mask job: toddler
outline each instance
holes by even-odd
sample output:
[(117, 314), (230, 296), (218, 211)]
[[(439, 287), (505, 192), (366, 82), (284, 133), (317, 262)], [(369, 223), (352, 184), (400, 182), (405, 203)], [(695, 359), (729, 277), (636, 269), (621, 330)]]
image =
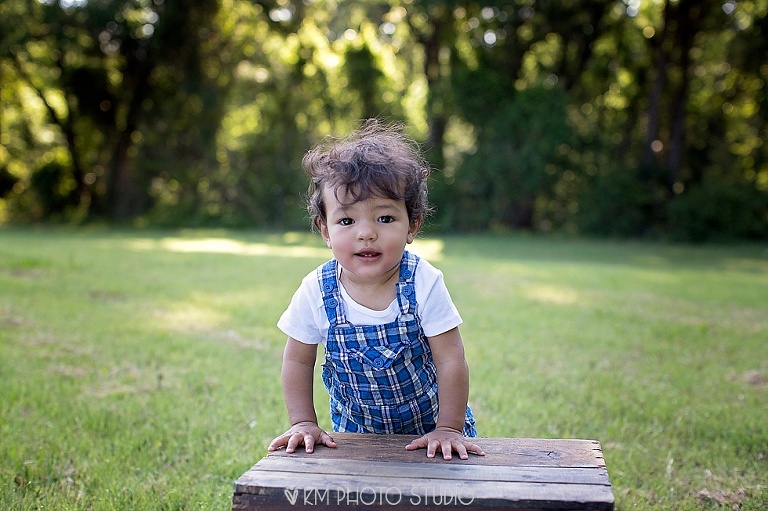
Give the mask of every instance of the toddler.
[(409, 451), (425, 447), (428, 458), (440, 451), (447, 461), (455, 451), (462, 460), (470, 453), (484, 455), (481, 448), (466, 438), (476, 436), (474, 418), (467, 404), (469, 377), (459, 326), (462, 321), (444, 284), (442, 273), (426, 261), (404, 250), (414, 240), (428, 212), (427, 183), (429, 168), (412, 141), (395, 129), (370, 120), (363, 127), (344, 140), (332, 141), (307, 153), (302, 165), (311, 178), (308, 205), (313, 227), (317, 229), (332, 252), (333, 258), (306, 276), (277, 325), (288, 337), (284, 352), (281, 379), (291, 427), (269, 445), (270, 452), (283, 447), (290, 453), (302, 444), (309, 454), (318, 443), (335, 448), (333, 437), (318, 426), (313, 399), (313, 377), (318, 343), (324, 343), (322, 378), (328, 391), (334, 432), (421, 435), (404, 447)]

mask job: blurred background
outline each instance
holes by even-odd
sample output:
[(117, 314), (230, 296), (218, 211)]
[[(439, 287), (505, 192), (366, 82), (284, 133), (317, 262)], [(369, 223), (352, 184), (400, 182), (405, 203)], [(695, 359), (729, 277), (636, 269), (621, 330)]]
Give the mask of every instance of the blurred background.
[(299, 163), (306, 149), (329, 134), (344, 134), (370, 116), (401, 123), (423, 147), (433, 168), (430, 199), (437, 208), (429, 229), (449, 232), (521, 230), (629, 237), (659, 237), (682, 240), (768, 239), (768, 98), (768, 0), (529, 0), (474, 2), (426, 0), (359, 1), (329, 0), (2, 0), (0, 10), (0, 223), (102, 223), (139, 226), (249, 227), (271, 229), (308, 229), (302, 197), (307, 185)]

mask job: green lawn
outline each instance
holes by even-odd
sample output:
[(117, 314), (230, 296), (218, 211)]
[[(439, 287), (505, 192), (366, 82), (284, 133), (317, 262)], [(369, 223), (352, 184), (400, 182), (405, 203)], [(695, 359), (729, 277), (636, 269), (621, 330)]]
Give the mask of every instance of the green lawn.
[[(133, 232), (4, 229), (0, 237), (0, 509), (150, 510), (229, 509), (233, 481), (264, 455), (269, 440), (287, 426), (278, 377), (284, 336), (273, 326), (303, 276), (331, 254), (314, 235), (215, 231)], [(699, 247), (642, 243), (597, 242), (491, 235), (421, 239), (415, 248), (441, 269), (466, 323), (462, 327), (472, 376), (471, 399), (481, 436), (589, 438), (601, 441), (619, 509), (768, 510), (768, 247), (762, 245)], [(318, 387), (319, 412), (327, 427), (327, 399)]]

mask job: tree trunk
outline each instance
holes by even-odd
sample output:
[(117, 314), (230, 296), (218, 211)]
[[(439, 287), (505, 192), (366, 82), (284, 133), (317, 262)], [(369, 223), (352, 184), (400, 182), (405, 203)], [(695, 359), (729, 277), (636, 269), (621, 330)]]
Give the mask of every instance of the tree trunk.
[(426, 150), (431, 163), (438, 168), (444, 168), (444, 155), (443, 151), (445, 130), (447, 126), (447, 113), (445, 107), (445, 99), (442, 94), (441, 84), (445, 78), (441, 70), (440, 55), (445, 35), (444, 30), (451, 26), (450, 11), (441, 8), (439, 12), (432, 12), (430, 18), (432, 29), (431, 34), (424, 34), (419, 37), (419, 42), (423, 45), (425, 55), (424, 70), (427, 81), (428, 92), (427, 103), (427, 113), (429, 130)]
[(670, 196), (675, 196), (675, 185), (679, 178), (681, 164), (685, 141), (685, 124), (690, 86), (690, 55), (695, 38), (701, 27), (702, 10), (712, 7), (712, 1), (704, 1), (682, 0), (678, 6), (677, 27), (675, 34), (676, 47), (679, 52), (679, 66), (681, 80), (673, 97), (671, 130), (667, 160), (668, 184)]
[(137, 189), (132, 174), (132, 163), (129, 154), (132, 143), (129, 133), (121, 133), (120, 138), (109, 165), (111, 180), (110, 178), (109, 208), (112, 219), (119, 223), (125, 222), (138, 213)]
[(655, 75), (649, 99), (646, 135), (645, 142), (641, 158), (641, 164), (645, 167), (651, 167), (656, 161), (654, 143), (659, 137), (661, 112), (664, 92), (667, 82), (668, 67), (670, 59), (670, 48), (672, 44), (670, 38), (671, 30), (672, 8), (669, 0), (664, 4), (663, 25), (658, 41), (655, 46)]

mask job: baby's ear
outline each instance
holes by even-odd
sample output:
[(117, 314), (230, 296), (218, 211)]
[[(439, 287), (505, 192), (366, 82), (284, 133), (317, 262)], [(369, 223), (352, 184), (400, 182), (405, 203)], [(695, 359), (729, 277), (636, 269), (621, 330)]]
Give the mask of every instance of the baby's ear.
[(316, 226), (319, 232), (329, 248), (331, 248), (331, 245), (329, 233), (326, 223), (320, 219), (316, 219)]
[(410, 224), (407, 239), (407, 243), (412, 243), (421, 228), (423, 224), (423, 216), (420, 216), (416, 219), (411, 221)]

